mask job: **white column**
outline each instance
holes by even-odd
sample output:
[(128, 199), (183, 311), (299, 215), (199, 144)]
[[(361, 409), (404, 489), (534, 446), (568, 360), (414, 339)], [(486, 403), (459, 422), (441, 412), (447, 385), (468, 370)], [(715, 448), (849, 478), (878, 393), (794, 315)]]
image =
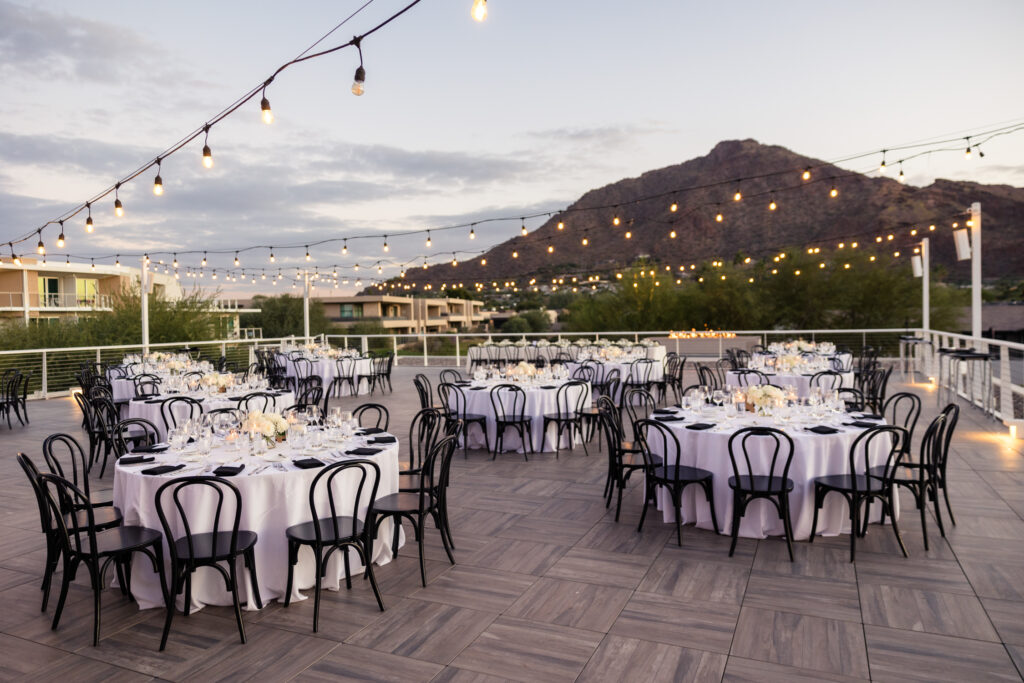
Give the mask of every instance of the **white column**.
[(145, 257), (141, 259), (140, 282), (141, 325), (143, 352), (144, 355), (149, 353), (149, 318), (148, 295), (150, 275), (148, 271), (148, 265)]
[(309, 319), (309, 308), (310, 284), (308, 270), (304, 274), (303, 319), (303, 333), (306, 340), (308, 342), (310, 334)]
[(28, 272), (26, 267), (22, 264), (21, 269), (22, 277), (23, 315), (26, 326), (28, 325), (30, 317), (30, 295), (28, 283)]
[(925, 237), (921, 242), (922, 278), (922, 328), (926, 333), (930, 328), (930, 251), (929, 238)]
[(981, 338), (982, 334), (982, 249), (981, 245), (982, 227), (981, 202), (974, 202), (971, 206), (971, 236), (972, 240), (971, 249), (972, 282), (971, 299), (972, 327), (972, 335), (976, 340)]

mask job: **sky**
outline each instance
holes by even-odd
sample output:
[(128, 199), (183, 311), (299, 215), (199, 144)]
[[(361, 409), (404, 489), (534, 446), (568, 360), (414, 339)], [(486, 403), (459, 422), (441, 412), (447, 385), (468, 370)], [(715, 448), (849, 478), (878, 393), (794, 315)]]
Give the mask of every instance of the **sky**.
[[(127, 215), (115, 219), (110, 198), (94, 206), (95, 233), (86, 235), (81, 216), (67, 224), (67, 249), (55, 249), (56, 229), (43, 233), (51, 252), (85, 257), (133, 252), (231, 249), (277, 244), (273, 266), (266, 250), (242, 254), (242, 267), (305, 267), (305, 242), (379, 233), (382, 239), (353, 241), (344, 257), (337, 244), (311, 249), (312, 265), (374, 263), (481, 250), (518, 234), (519, 221), (481, 226), (472, 242), (464, 230), (434, 234), (430, 250), (421, 236), (393, 237), (382, 254), (384, 234), (564, 208), (587, 190), (705, 154), (721, 140), (752, 138), (826, 160), (930, 138), (957, 135), (1023, 119), (1024, 5), (1019, 0), (826, 3), (799, 0), (787, 3), (577, 0), (489, 0), (489, 17), (481, 24), (470, 19), (471, 0), (425, 0), (362, 44), (367, 92), (358, 98), (349, 91), (359, 56), (350, 49), (292, 66), (266, 90), (276, 118), (270, 127), (260, 122), (258, 97), (210, 130), (214, 168), (202, 168), (200, 139), (163, 162), (164, 196), (152, 195), (152, 170), (120, 189)], [(117, 0), (23, 2), (0, 0), (0, 244), (31, 231), (102, 190), (203, 123), (333, 28), (366, 0), (143, 3)], [(988, 143), (984, 159), (964, 160), (962, 153), (932, 154), (904, 166), (910, 184), (927, 185), (937, 177), (1024, 186), (1024, 131)], [(317, 47), (345, 42), (405, 6), (404, 0), (375, 0)], [(272, 291), (263, 280), (249, 287), (208, 279), (230, 297)], [(233, 254), (209, 257), (210, 266), (232, 266)], [(199, 255), (180, 260), (198, 267)]]

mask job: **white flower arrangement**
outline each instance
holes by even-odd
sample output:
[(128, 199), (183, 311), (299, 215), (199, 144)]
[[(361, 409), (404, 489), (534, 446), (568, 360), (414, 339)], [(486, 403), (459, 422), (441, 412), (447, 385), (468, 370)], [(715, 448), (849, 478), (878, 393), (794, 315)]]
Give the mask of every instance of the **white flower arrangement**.
[(528, 344), (525, 340), (519, 340), (514, 342), (514, 346), (519, 348), (523, 348), (529, 345)]
[(770, 385), (755, 385), (747, 388), (746, 395), (746, 400), (756, 408), (762, 410), (781, 404), (785, 397), (784, 393), (780, 388)]
[(499, 342), (498, 341), (498, 346), (505, 347), (509, 347), (513, 345), (513, 341), (506, 339), (504, 339)]
[(169, 360), (163, 363), (163, 368), (172, 373), (179, 373), (186, 369), (187, 365), (185, 362), (178, 360)]
[(278, 413), (263, 413), (259, 411), (251, 411), (246, 416), (242, 429), (247, 432), (260, 435), (268, 442), (273, 442), (286, 436), (289, 428), (288, 422)]
[(611, 346), (611, 342), (606, 339), (598, 339), (593, 342), (593, 345), (602, 348), (606, 348)]
[(494, 344), (493, 340), (489, 339), (487, 339), (478, 346), (485, 347), (489, 347), (494, 346)]
[(572, 344), (579, 347), (585, 347), (591, 345), (591, 341), (584, 339), (576, 339)]
[(539, 339), (536, 344), (538, 348), (545, 348), (550, 346), (552, 344), (546, 339)]
[(563, 349), (569, 348), (573, 343), (569, 341), (564, 339), (560, 339), (552, 343), (553, 346)]
[(532, 364), (525, 362), (527, 361), (522, 361), (515, 366), (509, 369), (506, 374), (516, 378), (530, 378), (536, 376), (538, 372), (537, 368)]
[(641, 346), (648, 348), (652, 348), (658, 346), (657, 342), (651, 339), (643, 339), (640, 343)]
[(203, 387), (212, 388), (223, 390), (232, 385), (234, 381), (234, 375), (227, 373), (207, 373), (201, 378), (200, 383)]

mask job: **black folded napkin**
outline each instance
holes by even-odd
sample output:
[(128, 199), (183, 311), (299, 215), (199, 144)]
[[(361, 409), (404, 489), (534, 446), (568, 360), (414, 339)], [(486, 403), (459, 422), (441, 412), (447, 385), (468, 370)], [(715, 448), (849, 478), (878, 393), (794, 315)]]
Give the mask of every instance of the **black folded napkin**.
[(359, 447), (354, 449), (346, 451), (345, 452), (346, 455), (350, 455), (367, 456), (376, 454), (381, 452), (383, 450), (376, 448)]
[(674, 422), (686, 420), (684, 416), (676, 416), (662, 415), (660, 416), (655, 416), (654, 420), (662, 422)]
[(124, 456), (118, 459), (118, 462), (123, 465), (131, 465), (156, 461), (153, 456), (144, 456), (140, 455), (138, 456)]
[(141, 473), (145, 475), (160, 475), (165, 474), (179, 470), (185, 467), (184, 463), (175, 465), (163, 465), (141, 470)]
[(291, 461), (293, 465), (301, 469), (311, 469), (325, 466), (323, 462), (315, 458), (305, 458), (303, 459), (295, 460)]
[(686, 426), (686, 429), (697, 430), (704, 430), (709, 429), (715, 426), (714, 424), (710, 423), (697, 423)]
[(366, 427), (368, 428), (363, 428), (357, 433), (360, 435), (365, 435), (380, 434), (385, 432), (385, 430), (381, 428), (377, 427)]
[(559, 388), (555, 385), (543, 385), (538, 388), (542, 389), (555, 389)]
[(849, 423), (842, 423), (846, 426), (852, 426), (862, 428), (871, 428), (879, 426), (877, 423), (868, 422), (859, 420), (854, 421)]
[(826, 435), (838, 433), (838, 429), (831, 427), (822, 425), (820, 426), (808, 427), (807, 430), (821, 435)]
[(884, 420), (884, 415), (872, 414), (865, 413), (861, 415), (860, 414), (859, 419), (874, 420)]
[(370, 440), (370, 443), (385, 444), (397, 443), (397, 438), (393, 436), (388, 435), (386, 436), (380, 436)]
[(228, 395), (227, 400), (237, 401), (238, 400), (244, 399), (246, 397), (243, 395), (241, 396), (229, 396)]
[(670, 415), (675, 413), (675, 411), (671, 409), (665, 408), (657, 408), (652, 411), (653, 414), (658, 415)]
[(237, 465), (222, 465), (216, 468), (212, 473), (216, 476), (227, 477), (234, 476), (242, 472), (245, 467), (244, 463)]
[(169, 448), (169, 445), (164, 443), (158, 443), (149, 446), (145, 446), (134, 448), (132, 451), (133, 454), (150, 453), (159, 453), (165, 451)]
[(473, 391), (477, 391), (482, 390), (487, 388), (485, 387), (480, 386), (476, 387), (470, 387), (470, 390)]
[(162, 398), (153, 398), (145, 400), (145, 403), (150, 404), (154, 404), (161, 403), (166, 399)]

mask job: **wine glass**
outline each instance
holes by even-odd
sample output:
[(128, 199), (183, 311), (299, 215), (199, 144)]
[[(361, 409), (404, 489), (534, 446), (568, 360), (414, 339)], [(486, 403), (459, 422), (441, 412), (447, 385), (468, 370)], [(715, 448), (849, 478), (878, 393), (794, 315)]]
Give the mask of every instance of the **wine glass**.
[(724, 402), (726, 398), (726, 392), (720, 389), (715, 389), (712, 393), (711, 397), (713, 402), (720, 408)]

